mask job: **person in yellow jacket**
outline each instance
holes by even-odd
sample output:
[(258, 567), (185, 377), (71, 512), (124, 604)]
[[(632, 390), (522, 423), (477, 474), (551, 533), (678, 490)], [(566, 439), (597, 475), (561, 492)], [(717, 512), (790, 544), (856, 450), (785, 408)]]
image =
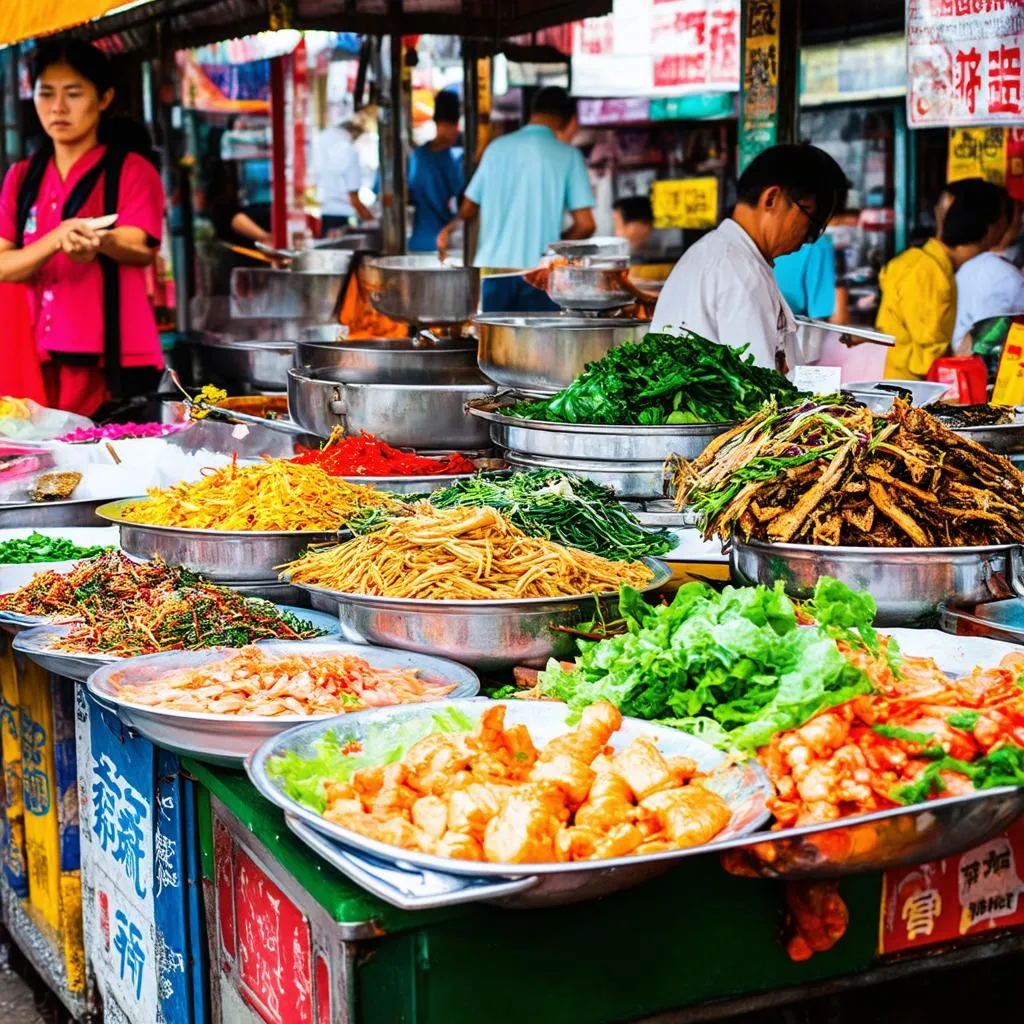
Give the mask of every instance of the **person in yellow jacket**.
[(956, 321), (957, 303), (955, 272), (964, 262), (991, 247), (1005, 203), (1004, 190), (978, 177), (949, 183), (938, 207), (945, 210), (939, 225), (938, 237), (930, 238), (923, 246), (909, 249), (889, 262), (880, 274), (881, 300), (875, 327), (895, 337), (895, 347), (888, 352), (885, 369), (886, 378), (911, 380), (925, 378), (933, 362), (950, 351)]

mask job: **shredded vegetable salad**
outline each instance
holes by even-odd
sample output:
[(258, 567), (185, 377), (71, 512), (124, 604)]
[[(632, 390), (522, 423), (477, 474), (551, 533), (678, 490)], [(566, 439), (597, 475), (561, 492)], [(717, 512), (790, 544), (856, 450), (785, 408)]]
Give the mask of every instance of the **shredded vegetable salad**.
[(336, 430), (323, 448), (305, 450), (290, 460), (292, 463), (318, 466), (332, 476), (350, 477), (427, 476), (470, 474), (476, 469), (473, 463), (458, 453), (435, 458), (419, 455), (415, 452), (396, 448), (365, 432), (355, 435), (343, 436)]

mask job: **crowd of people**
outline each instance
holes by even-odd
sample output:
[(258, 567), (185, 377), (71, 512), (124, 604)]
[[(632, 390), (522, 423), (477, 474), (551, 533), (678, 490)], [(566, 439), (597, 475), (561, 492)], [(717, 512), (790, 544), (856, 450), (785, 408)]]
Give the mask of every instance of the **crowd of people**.
[[(86, 43), (67, 41), (39, 47), (33, 71), (34, 103), (45, 138), (33, 156), (10, 168), (0, 192), (0, 289), (21, 288), (28, 305), (11, 300), (8, 322), (31, 334), (34, 345), (23, 345), (5, 370), (8, 382), (31, 363), (37, 385), (0, 389), (38, 395), (53, 406), (92, 416), (110, 400), (152, 388), (164, 362), (145, 277), (160, 242), (166, 197), (143, 135), (107, 116), (115, 95), (106, 56)], [(810, 144), (774, 146), (757, 156), (738, 179), (735, 205), (725, 219), (686, 250), (665, 280), (652, 315), (655, 328), (687, 327), (716, 342), (747, 346), (759, 364), (788, 371), (806, 358), (797, 345), (795, 316), (845, 323), (849, 312), (827, 226), (845, 206), (846, 176), (830, 155)], [(525, 126), (490, 142), (468, 183), (463, 176), (459, 95), (444, 90), (435, 97), (435, 137), (410, 153), (407, 178), (412, 217), (409, 251), (447, 253), (457, 228), (477, 224), (476, 264), (483, 269), (482, 312), (543, 313), (556, 307), (529, 278), (556, 239), (583, 239), (595, 234), (594, 196), (583, 155), (571, 142), (577, 128), (575, 100), (561, 87), (537, 91)], [(922, 379), (944, 356), (970, 354), (981, 326), (996, 318), (1024, 314), (1024, 277), (1010, 256), (1021, 235), (1021, 207), (998, 185), (973, 178), (949, 183), (937, 207), (935, 236), (897, 256), (881, 271), (877, 328), (895, 338), (884, 369), (889, 378)], [(361, 194), (362, 177), (356, 146), (361, 126), (352, 120), (330, 125), (316, 141), (313, 166), (324, 234), (343, 232), (375, 216)], [(235, 242), (270, 241), (268, 226), (242, 207), (230, 165), (217, 156), (206, 169), (207, 210), (219, 238)], [(651, 237), (655, 222), (649, 197), (628, 195), (613, 204), (614, 231), (638, 254)]]

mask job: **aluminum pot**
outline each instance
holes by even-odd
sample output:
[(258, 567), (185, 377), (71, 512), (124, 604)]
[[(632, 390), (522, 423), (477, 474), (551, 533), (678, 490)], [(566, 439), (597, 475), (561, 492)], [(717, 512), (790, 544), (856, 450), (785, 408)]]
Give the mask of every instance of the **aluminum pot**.
[(559, 459), (499, 449), (500, 457), (513, 468), (522, 470), (535, 468), (552, 469), (575, 474), (611, 489), (618, 499), (638, 501), (662, 498), (664, 493), (663, 461), (643, 462), (621, 462), (590, 460)]
[(524, 454), (563, 459), (621, 462), (659, 462), (674, 454), (689, 459), (697, 458), (716, 437), (736, 425), (732, 423), (681, 425), (620, 426), (558, 423), (524, 419), (505, 415), (502, 409), (516, 398), (503, 396), (499, 403), (488, 399), (471, 403), (468, 412), (490, 424), (490, 436), (496, 446)]
[(481, 371), (501, 386), (535, 394), (552, 394), (568, 386), (582, 372), (586, 365), (600, 359), (612, 349), (626, 342), (639, 341), (647, 332), (649, 322), (640, 320), (579, 318), (553, 316), (496, 316), (475, 317), (479, 342), (478, 360)]
[(809, 598), (820, 576), (834, 577), (851, 588), (870, 591), (878, 607), (876, 623), (883, 626), (928, 624), (936, 619), (938, 605), (944, 602), (967, 605), (1008, 596), (1012, 545), (935, 548), (893, 548), (780, 544), (733, 538), (729, 564), (734, 585), (772, 584), (782, 579), (790, 597)]
[(108, 500), (103, 498), (91, 498), (44, 502), (32, 502), (0, 503), (0, 528), (17, 528), (90, 526), (94, 527), (105, 525), (101, 517), (96, 515), (96, 509)]
[(600, 312), (620, 308), (636, 300), (628, 285), (629, 261), (609, 260), (586, 266), (561, 264), (550, 267), (547, 277), (546, 293), (550, 299), (563, 309)]
[(335, 320), (345, 276), (331, 273), (313, 273), (263, 268), (234, 268), (231, 273), (230, 296), (231, 317), (247, 317), (297, 319), (319, 323)]
[(442, 341), (436, 345), (416, 339), (377, 339), (325, 342), (301, 341), (295, 348), (295, 367), (309, 367), (314, 370), (333, 369), (348, 383), (429, 384), (435, 380), (448, 379), (453, 371), (473, 371), (477, 364), (477, 345), (464, 340)]
[(223, 343), (238, 342), (280, 342), (295, 343), (302, 335), (304, 330), (310, 327), (313, 322), (302, 319), (292, 319), (272, 317), (244, 317), (225, 319), (217, 329), (208, 329), (207, 334), (200, 334), (200, 340), (210, 336), (223, 339)]
[(434, 254), (384, 257), (364, 260), (359, 267), (360, 283), (367, 291), (371, 303), (377, 311), (393, 319), (411, 323), (439, 325), (463, 323), (471, 319), (479, 309), (480, 275), (478, 268), (466, 268), (453, 261), (441, 263)]
[(319, 247), (299, 251), (291, 250), (280, 250), (260, 243), (256, 243), (258, 249), (266, 253), (289, 261), (288, 269), (293, 272), (306, 273), (331, 274), (343, 276), (348, 273), (354, 252), (340, 249)]
[(433, 451), (478, 451), (489, 447), (489, 430), (486, 422), (465, 414), (465, 403), (473, 399), (493, 394), (496, 387), (475, 371), (451, 371), (429, 384), (348, 383), (343, 372), (336, 370), (312, 370), (305, 367), (288, 371), (289, 410), (292, 419), (311, 432), (327, 438), (335, 427), (342, 427), (348, 434), (364, 430), (394, 446)]
[(205, 334), (199, 346), (199, 356), (204, 379), (229, 386), (234, 390), (236, 385), (248, 386), (257, 390), (282, 391), (287, 387), (287, 371), (295, 364), (295, 343), (286, 341), (241, 341), (222, 335)]

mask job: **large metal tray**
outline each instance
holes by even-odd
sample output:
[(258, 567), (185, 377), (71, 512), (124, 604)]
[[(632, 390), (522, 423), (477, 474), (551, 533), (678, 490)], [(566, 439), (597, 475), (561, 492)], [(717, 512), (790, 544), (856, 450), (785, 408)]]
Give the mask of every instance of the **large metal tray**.
[(277, 580), (276, 567), (295, 560), (311, 544), (324, 543), (352, 536), (349, 531), (232, 531), (171, 527), (134, 523), (122, 517), (121, 512), (128, 503), (144, 500), (143, 496), (110, 503), (97, 508), (97, 516), (120, 526), (120, 546), (130, 556), (141, 559), (159, 557), (171, 565), (181, 565), (199, 573), (216, 582), (273, 582)]
[[(289, 751), (307, 757), (322, 734), (332, 728), (358, 741), (370, 727), (392, 722), (396, 726), (424, 713), (424, 708), (408, 706), (361, 712), (344, 721), (306, 723), (266, 741), (245, 763), (250, 779), (260, 792), (298, 822), (325, 838), (316, 848), (329, 862), (380, 897), (396, 905), (416, 909), (477, 900), (527, 908), (577, 902), (629, 888), (664, 871), (684, 857), (717, 849), (721, 839), (701, 847), (652, 855), (577, 862), (514, 865), (459, 861), (397, 848), (367, 838), (331, 822), (289, 798), (267, 772), (268, 759)], [(627, 718), (612, 740), (619, 749), (640, 735), (653, 737), (665, 754), (692, 757), (702, 771), (714, 772), (713, 788), (721, 794), (733, 810), (733, 818), (721, 835), (722, 840), (750, 833), (768, 821), (766, 803), (773, 790), (762, 768), (753, 761), (730, 765), (722, 752), (679, 730)], [(559, 702), (505, 701), (507, 725), (526, 724), (538, 746), (573, 728), (566, 721), (570, 711)], [(474, 719), (494, 702), (479, 700), (451, 700), (447, 704)], [(343, 856), (333, 857), (331, 844), (341, 844)], [(375, 867), (372, 857), (384, 862), (388, 876)]]
[(512, 394), (493, 399), (480, 399), (467, 403), (467, 412), (489, 422), (492, 441), (501, 448), (526, 454), (565, 459), (623, 462), (659, 462), (674, 454), (689, 459), (697, 458), (713, 439), (736, 425), (731, 423), (684, 425), (618, 426), (554, 423), (507, 416), (501, 410), (526, 396)]
[(971, 427), (949, 427), (953, 432), (966, 439), (977, 443), (994, 453), (1009, 456), (1024, 453), (1024, 423), (1017, 422), (1013, 423)]
[(611, 489), (619, 500), (642, 500), (662, 497), (664, 489), (664, 462), (615, 462), (606, 460), (557, 458), (500, 449), (503, 458), (511, 467), (524, 469), (537, 468), (552, 469), (574, 474)]
[[(76, 653), (52, 649), (53, 642), (68, 633), (70, 625), (44, 625), (19, 632), (12, 646), (48, 671), (56, 675), (84, 683), (92, 673), (102, 666), (126, 663), (130, 659), (97, 653)], [(315, 643), (338, 635), (338, 623), (336, 617), (326, 613), (300, 607), (280, 605), (280, 610), (289, 612), (302, 621), (326, 631), (324, 636), (304, 641), (286, 641), (297, 643)], [(257, 641), (258, 645), (282, 641)]]
[[(230, 656), (232, 649), (222, 648), (207, 651), (166, 653), (146, 656), (96, 669), (87, 679), (89, 693), (128, 726), (155, 744), (180, 754), (231, 767), (238, 767), (257, 746), (298, 723), (310, 722), (309, 716), (230, 716), (139, 707), (120, 700), (117, 695), (118, 686), (154, 683), (167, 673), (180, 668), (200, 666)], [(266, 641), (258, 645), (270, 652), (332, 655), (353, 654), (375, 666), (419, 669), (423, 680), (433, 685), (455, 683), (454, 697), (470, 697), (479, 692), (479, 679), (471, 670), (446, 659), (376, 647), (354, 645), (335, 640), (313, 641)], [(337, 725), (340, 716), (324, 716), (327, 722)]]
[[(599, 602), (606, 618), (615, 618), (618, 606), (618, 592), (557, 598), (482, 600), (438, 600), (380, 597), (369, 595), (344, 593), (317, 586), (296, 583), (311, 594), (313, 606), (322, 610), (336, 605), (344, 639), (441, 655), (486, 672), (508, 670), (518, 665), (543, 667), (550, 658), (572, 658), (577, 650), (574, 636), (555, 627), (572, 626), (595, 618)], [(645, 557), (644, 562), (656, 573), (644, 591), (656, 590), (671, 580), (671, 570), (659, 560)]]
[(965, 605), (1008, 596), (1010, 592), (1009, 565), (1013, 545), (936, 548), (898, 548), (781, 544), (733, 538), (729, 563), (735, 585), (772, 584), (781, 579), (790, 597), (809, 598), (820, 576), (834, 577), (854, 589), (868, 590), (878, 605), (877, 625), (929, 624), (935, 619), (937, 606), (946, 600)]
[(104, 526), (103, 521), (96, 513), (96, 509), (109, 499), (90, 498), (64, 501), (0, 503), (0, 528), (80, 526)]

